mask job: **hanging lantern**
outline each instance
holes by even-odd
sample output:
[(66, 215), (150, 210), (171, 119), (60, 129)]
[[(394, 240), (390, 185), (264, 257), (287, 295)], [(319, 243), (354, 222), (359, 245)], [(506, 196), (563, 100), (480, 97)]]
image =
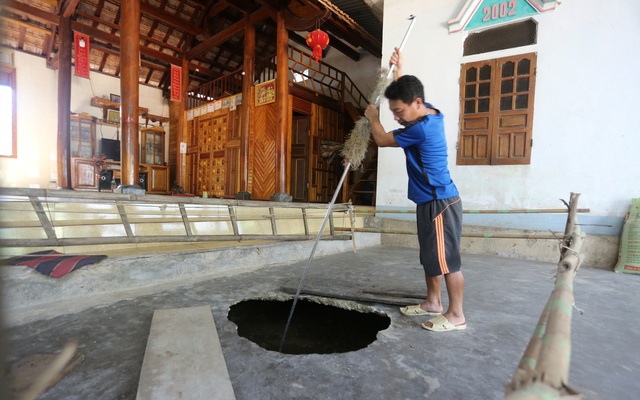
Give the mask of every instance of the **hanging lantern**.
[(325, 47), (329, 44), (329, 36), (323, 30), (317, 29), (308, 34), (306, 41), (307, 45), (313, 50), (313, 57), (317, 63), (320, 58), (322, 58), (322, 52)]

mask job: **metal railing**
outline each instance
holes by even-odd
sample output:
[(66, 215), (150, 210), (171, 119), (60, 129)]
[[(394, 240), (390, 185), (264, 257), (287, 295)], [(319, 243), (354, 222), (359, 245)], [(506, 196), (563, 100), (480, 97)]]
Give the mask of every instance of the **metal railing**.
[[(0, 188), (0, 248), (101, 245), (177, 242), (260, 240), (309, 240), (315, 238), (328, 208), (326, 204), (271, 202), (172, 196), (121, 194), (40, 189)], [(337, 233), (334, 223), (336, 216), (341, 218), (343, 227), (351, 223), (351, 206), (344, 204), (334, 205), (328, 225), (323, 232), (323, 239), (351, 239), (351, 234)]]

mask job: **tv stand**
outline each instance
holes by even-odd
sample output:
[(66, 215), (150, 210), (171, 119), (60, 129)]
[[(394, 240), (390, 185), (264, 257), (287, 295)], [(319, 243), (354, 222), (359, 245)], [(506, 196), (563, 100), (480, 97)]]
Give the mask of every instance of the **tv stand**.
[[(104, 191), (111, 192), (111, 179), (119, 183), (121, 179), (121, 165), (119, 161), (112, 161), (106, 160), (107, 168), (98, 173), (98, 167), (92, 158), (77, 158), (71, 157), (71, 178), (72, 188), (76, 190), (97, 191)], [(139, 179), (138, 186), (142, 187), (149, 194), (170, 194), (169, 177), (169, 166), (150, 164), (139, 164)]]

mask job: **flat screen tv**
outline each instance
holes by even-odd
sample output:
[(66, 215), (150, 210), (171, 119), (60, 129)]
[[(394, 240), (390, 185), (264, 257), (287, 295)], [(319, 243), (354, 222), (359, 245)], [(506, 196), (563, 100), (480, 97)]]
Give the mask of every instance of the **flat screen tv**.
[(107, 160), (120, 161), (121, 152), (120, 149), (120, 140), (101, 138), (100, 141), (100, 149), (101, 155), (105, 155)]

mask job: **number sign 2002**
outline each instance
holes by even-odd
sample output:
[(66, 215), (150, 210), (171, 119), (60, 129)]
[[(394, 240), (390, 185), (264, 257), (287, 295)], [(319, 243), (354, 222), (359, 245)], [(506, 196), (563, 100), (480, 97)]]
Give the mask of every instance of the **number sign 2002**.
[(502, 18), (509, 16), (514, 16), (516, 13), (516, 0), (511, 0), (498, 3), (491, 6), (484, 7), (483, 11), (484, 17), (482, 21), (486, 22)]

